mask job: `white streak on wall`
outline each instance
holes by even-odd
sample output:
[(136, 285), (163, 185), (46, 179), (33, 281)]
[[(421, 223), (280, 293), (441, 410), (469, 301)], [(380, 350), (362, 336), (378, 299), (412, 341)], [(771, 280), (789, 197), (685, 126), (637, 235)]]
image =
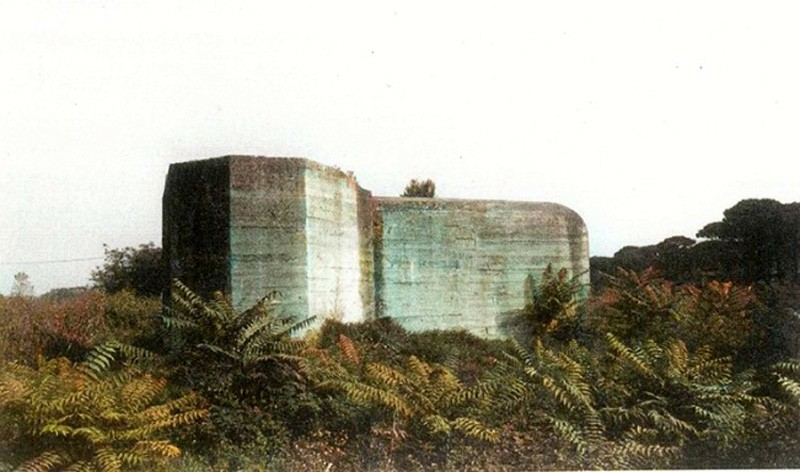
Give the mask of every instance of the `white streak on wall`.
[(364, 321), (364, 311), (359, 289), (361, 276), (357, 205), (358, 187), (354, 180), (333, 169), (313, 165), (306, 169), (306, 216), (308, 293), (309, 313), (320, 318), (333, 318), (348, 322)]

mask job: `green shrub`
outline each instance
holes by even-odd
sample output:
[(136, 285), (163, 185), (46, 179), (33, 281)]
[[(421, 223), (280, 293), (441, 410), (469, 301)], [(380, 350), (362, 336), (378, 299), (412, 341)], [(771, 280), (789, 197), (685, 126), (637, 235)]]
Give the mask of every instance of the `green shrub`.
[(165, 266), (162, 262), (162, 249), (152, 242), (145, 244), (140, 244), (137, 249), (133, 247), (117, 248), (111, 248), (104, 244), (105, 261), (103, 267), (98, 267), (92, 272), (91, 277), (97, 288), (101, 288), (108, 293), (115, 293), (123, 290), (127, 290), (144, 297), (159, 297), (167, 284)]
[(547, 268), (543, 271), (541, 279), (537, 284), (531, 276), (526, 277), (525, 289), (526, 293), (526, 304), (522, 311), (522, 317), (527, 327), (527, 335), (533, 338), (547, 335), (565, 339), (574, 338), (578, 331), (580, 319), (579, 312), (581, 307), (578, 297), (580, 286), (578, 279), (570, 277), (567, 269), (562, 268), (555, 274), (552, 265), (548, 264)]
[(163, 349), (160, 344), (162, 303), (160, 297), (151, 297), (139, 296), (129, 290), (122, 290), (117, 292), (106, 295), (104, 303), (105, 317), (106, 324), (114, 339), (124, 343), (159, 350)]
[[(272, 296), (265, 297), (255, 307), (238, 313), (223, 295), (218, 293), (208, 302), (176, 280), (173, 285), (171, 306), (164, 320), (167, 329), (168, 361), (176, 383), (199, 391), (212, 405), (211, 423), (186, 434), (193, 435), (194, 448), (213, 450), (226, 441), (244, 446), (250, 441), (261, 442), (263, 437), (282, 437), (289, 433), (301, 434), (309, 427), (319, 407), (315, 397), (310, 393), (304, 373), (305, 363), (301, 353), (307, 344), (301, 339), (290, 338), (290, 334), (307, 326), (312, 320), (295, 321), (275, 314), (277, 300)], [(270, 440), (274, 444), (283, 445), (282, 439)]]

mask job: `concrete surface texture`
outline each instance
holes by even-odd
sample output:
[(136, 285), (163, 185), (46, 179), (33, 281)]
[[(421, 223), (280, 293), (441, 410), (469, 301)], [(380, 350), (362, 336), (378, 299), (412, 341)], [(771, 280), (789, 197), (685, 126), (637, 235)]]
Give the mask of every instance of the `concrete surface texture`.
[(380, 253), (376, 259), (376, 293), (381, 315), (391, 317), (407, 328), (416, 330), (462, 328), (485, 337), (502, 337), (508, 334), (501, 330), (508, 318), (525, 305), (524, 285), (527, 276), (539, 277), (550, 263), (555, 268), (566, 267), (588, 284), (588, 259), (587, 234), (581, 218), (574, 212), (563, 206), (551, 203), (434, 199), (376, 198), (375, 203), (381, 222)]
[(348, 173), (304, 159), (230, 156), (170, 165), (164, 195), (163, 247), (170, 274), (205, 296), (217, 290), (229, 293), (236, 309), (246, 309), (272, 290), (281, 291), (282, 310), (301, 319), (316, 315), (319, 323), (327, 317), (352, 322), (387, 316), (411, 330), (436, 329), (464, 329), (483, 337), (503, 337), (511, 334), (503, 329), (506, 320), (524, 306), (524, 281), (528, 275), (538, 278), (549, 263), (556, 269), (565, 267), (588, 288), (588, 247), (586, 227), (580, 217), (568, 208), (552, 203), (373, 197)]

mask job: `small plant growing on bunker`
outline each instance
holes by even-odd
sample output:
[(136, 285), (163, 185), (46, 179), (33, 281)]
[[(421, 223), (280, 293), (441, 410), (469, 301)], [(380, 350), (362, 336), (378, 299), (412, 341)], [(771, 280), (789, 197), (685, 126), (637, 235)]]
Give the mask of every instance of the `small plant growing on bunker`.
[(400, 197), (427, 198), (435, 198), (436, 184), (430, 179), (419, 181), (413, 178), (405, 188), (404, 192)]

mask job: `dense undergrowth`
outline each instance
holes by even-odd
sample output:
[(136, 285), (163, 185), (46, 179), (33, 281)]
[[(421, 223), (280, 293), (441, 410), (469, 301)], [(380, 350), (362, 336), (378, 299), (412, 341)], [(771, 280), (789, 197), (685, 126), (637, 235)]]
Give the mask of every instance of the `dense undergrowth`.
[(578, 288), (565, 272), (547, 270), (538, 284), (528, 283), (528, 302), (518, 313), (525, 330), (516, 341), (483, 340), (461, 331), (410, 333), (386, 318), (353, 325), (330, 321), (301, 337), (291, 336), (308, 328), (310, 320), (297, 321), (280, 314), (279, 300), (271, 294), (252, 308), (238, 313), (222, 295), (206, 300), (176, 281), (169, 310), (163, 310), (156, 299), (88, 290), (63, 300), (0, 296), (0, 470), (517, 470), (521, 469), (799, 467), (800, 387), (797, 317), (769, 287), (753, 287), (713, 281), (700, 285), (675, 285), (652, 272), (621, 272), (584, 304), (576, 298)]

